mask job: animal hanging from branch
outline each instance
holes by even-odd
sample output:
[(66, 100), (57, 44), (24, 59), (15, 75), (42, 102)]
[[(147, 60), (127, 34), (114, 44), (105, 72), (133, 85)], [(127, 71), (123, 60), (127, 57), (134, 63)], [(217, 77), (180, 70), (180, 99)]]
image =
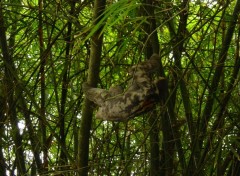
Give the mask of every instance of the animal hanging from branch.
[(129, 82), (129, 85), (125, 91), (119, 86), (112, 87), (108, 90), (97, 88), (90, 87), (87, 83), (83, 83), (83, 90), (87, 98), (92, 101), (99, 106), (98, 110), (95, 117), (103, 120), (116, 121), (124, 121), (137, 116), (154, 108), (157, 102), (159, 102), (162, 84), (166, 84), (166, 80), (162, 77), (160, 77), (154, 81), (152, 80), (152, 76), (159, 68), (160, 57), (156, 54), (153, 54), (150, 59), (144, 62), (138, 64), (131, 67), (129, 73), (132, 78)]

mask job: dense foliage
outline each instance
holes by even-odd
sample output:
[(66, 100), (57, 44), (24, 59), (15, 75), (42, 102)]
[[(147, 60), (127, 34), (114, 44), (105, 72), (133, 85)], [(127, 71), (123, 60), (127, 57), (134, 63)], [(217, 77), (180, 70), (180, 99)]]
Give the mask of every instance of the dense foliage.
[[(139, 0), (110, 0), (80, 1), (70, 0), (66, 1), (40, 0), (0, 0), (0, 7), (0, 161), (0, 174), (5, 175), (167, 175), (237, 175), (240, 171), (239, 152), (240, 138), (239, 121), (240, 111), (239, 88), (240, 50), (240, 0)], [(108, 122), (95, 119), (94, 104), (84, 98), (82, 83), (87, 81), (90, 85), (108, 89), (112, 85), (120, 85), (126, 89), (129, 78), (128, 70), (131, 66), (149, 58), (154, 53), (161, 55), (159, 75), (167, 78), (168, 86), (163, 90), (161, 100), (154, 110), (126, 122)]]

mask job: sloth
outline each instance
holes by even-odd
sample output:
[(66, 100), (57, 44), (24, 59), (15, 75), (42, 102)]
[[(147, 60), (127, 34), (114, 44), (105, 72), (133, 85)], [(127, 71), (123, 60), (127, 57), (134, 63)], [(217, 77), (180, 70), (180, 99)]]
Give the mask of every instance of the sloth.
[(162, 86), (164, 78), (160, 77), (153, 81), (152, 76), (159, 68), (160, 57), (156, 54), (153, 54), (150, 59), (146, 61), (133, 66), (130, 68), (129, 73), (132, 78), (130, 79), (129, 84), (125, 91), (119, 86), (111, 87), (109, 90), (97, 88), (93, 88), (86, 83), (83, 84), (83, 90), (86, 96), (86, 98), (93, 102), (100, 107), (96, 113), (96, 118), (104, 120), (113, 121), (125, 121), (129, 119), (133, 118), (146, 112), (154, 108), (157, 102), (159, 102), (160, 96), (160, 90)]

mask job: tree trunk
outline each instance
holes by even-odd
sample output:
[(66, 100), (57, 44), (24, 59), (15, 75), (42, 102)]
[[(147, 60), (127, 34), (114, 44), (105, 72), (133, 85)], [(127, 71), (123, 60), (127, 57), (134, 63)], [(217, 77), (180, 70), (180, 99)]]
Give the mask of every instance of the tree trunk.
[[(84, 105), (82, 111), (82, 115), (79, 133), (78, 160), (78, 175), (81, 176), (87, 176), (89, 167), (88, 165), (89, 153), (89, 142), (91, 126), (93, 111), (92, 107), (91, 109), (92, 102), (85, 98), (84, 103)], [(97, 86), (97, 84), (99, 76), (99, 72), (101, 57), (103, 39), (103, 35), (101, 33), (101, 27), (92, 35), (91, 47), (90, 60), (89, 65), (88, 76), (87, 81), (90, 86), (95, 87)], [(100, 21), (100, 17), (103, 13), (105, 8), (106, 2), (106, 0), (95, 0), (94, 7), (94, 14), (93, 18), (94, 24), (96, 24)]]
[(8, 92), (5, 96), (8, 107), (6, 114), (9, 118), (11, 123), (13, 140), (15, 145), (15, 149), (17, 169), (19, 175), (25, 175), (26, 173), (25, 160), (23, 150), (22, 139), (18, 126), (18, 121), (16, 107), (16, 101), (17, 101), (14, 96), (16, 87), (17, 84), (18, 86), (18, 81), (15, 68), (12, 57), (9, 53), (8, 48), (4, 21), (3, 16), (2, 7), (2, 3), (0, 3), (0, 41), (2, 52), (3, 57), (3, 61), (5, 68), (4, 82), (4, 86)]

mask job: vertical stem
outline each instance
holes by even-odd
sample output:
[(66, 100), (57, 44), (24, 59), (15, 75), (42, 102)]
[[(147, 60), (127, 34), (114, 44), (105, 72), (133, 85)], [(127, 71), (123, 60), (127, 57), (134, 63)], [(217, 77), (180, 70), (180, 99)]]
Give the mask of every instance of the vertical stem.
[[(91, 107), (91, 103), (89, 100), (85, 99), (84, 101), (84, 105), (82, 111), (82, 115), (79, 133), (78, 159), (78, 175), (80, 176), (84, 176), (88, 175), (88, 171), (89, 147), (89, 142), (91, 126), (93, 111)], [(88, 77), (88, 82), (92, 87), (96, 87), (99, 76), (99, 72), (101, 56), (103, 39), (103, 35), (101, 35), (101, 28), (99, 28), (99, 30), (95, 32), (92, 37), (91, 46), (90, 60), (89, 64)], [(99, 22), (104, 11), (106, 3), (106, 0), (95, 0), (94, 7), (94, 14), (93, 19), (95, 24)]]
[(44, 53), (44, 49), (43, 32), (43, 19), (42, 15), (43, 7), (43, 0), (39, 0), (38, 3), (39, 10), (38, 19), (39, 20), (38, 29), (40, 52), (41, 63), (40, 66), (40, 75), (41, 93), (41, 101), (40, 114), (41, 118), (39, 124), (39, 129), (40, 129), (42, 134), (41, 139), (43, 154), (43, 166), (47, 171), (48, 165), (48, 152), (47, 148), (45, 144), (47, 143), (46, 131), (46, 126), (44, 122), (46, 121), (45, 110), (46, 112), (45, 105), (45, 74), (46, 56), (42, 53)]
[[(159, 48), (160, 48), (158, 39), (157, 34), (156, 27), (155, 12), (154, 14), (153, 0), (144, 0), (145, 6), (143, 6), (144, 12), (143, 10), (145, 16), (147, 17), (149, 23), (144, 25), (144, 28), (148, 36), (146, 38), (146, 47), (145, 51), (146, 55), (146, 58), (150, 58), (153, 53), (155, 53), (159, 54)], [(159, 135), (159, 126), (158, 126), (160, 118), (157, 118), (157, 112), (153, 111), (150, 115), (148, 123), (151, 128), (150, 137), (150, 174), (151, 176), (155, 176), (159, 175), (160, 171), (160, 156)], [(164, 76), (164, 73), (161, 61), (159, 58), (161, 76)]]
[(6, 98), (7, 105), (8, 105), (6, 114), (9, 118), (11, 123), (12, 130), (11, 130), (15, 146), (15, 150), (17, 169), (17, 173), (20, 175), (25, 175), (26, 173), (25, 160), (23, 152), (22, 135), (21, 137), (20, 132), (18, 126), (18, 121), (16, 109), (16, 103), (17, 101), (14, 96), (16, 88), (16, 86), (18, 83), (17, 74), (16, 76), (16, 71), (12, 57), (9, 53), (6, 35), (6, 31), (2, 9), (2, 4), (0, 0), (0, 41), (2, 52), (3, 57), (3, 61), (5, 69), (4, 85), (7, 91)]
[[(1, 85), (0, 92), (1, 92), (0, 99), (0, 108), (1, 106), (0, 111), (0, 136), (1, 136), (5, 135), (4, 134), (4, 129), (5, 131), (4, 125), (4, 121), (6, 120), (5, 118), (4, 111), (6, 108), (5, 104), (6, 104), (4, 99), (3, 96), (3, 91), (2, 89), (3, 85)], [(5, 162), (5, 158), (3, 154), (3, 138), (1, 137), (0, 140), (0, 174), (1, 172), (2, 176), (6, 176), (6, 170), (7, 164)]]
[[(65, 113), (66, 103), (68, 91), (69, 78), (70, 60), (71, 59), (70, 52), (72, 46), (72, 39), (71, 35), (72, 31), (72, 22), (70, 21), (68, 21), (67, 28), (67, 35), (65, 39), (66, 43), (66, 54), (65, 59), (63, 72), (62, 87), (61, 104), (59, 117), (60, 121), (60, 137), (62, 146), (61, 147), (60, 156), (60, 160), (59, 165), (62, 171), (63, 169), (63, 165), (67, 165), (68, 159), (67, 161), (67, 156), (65, 152), (66, 150), (66, 141), (65, 122)], [(75, 2), (71, 2), (71, 6), (70, 15), (74, 15), (75, 6)]]

